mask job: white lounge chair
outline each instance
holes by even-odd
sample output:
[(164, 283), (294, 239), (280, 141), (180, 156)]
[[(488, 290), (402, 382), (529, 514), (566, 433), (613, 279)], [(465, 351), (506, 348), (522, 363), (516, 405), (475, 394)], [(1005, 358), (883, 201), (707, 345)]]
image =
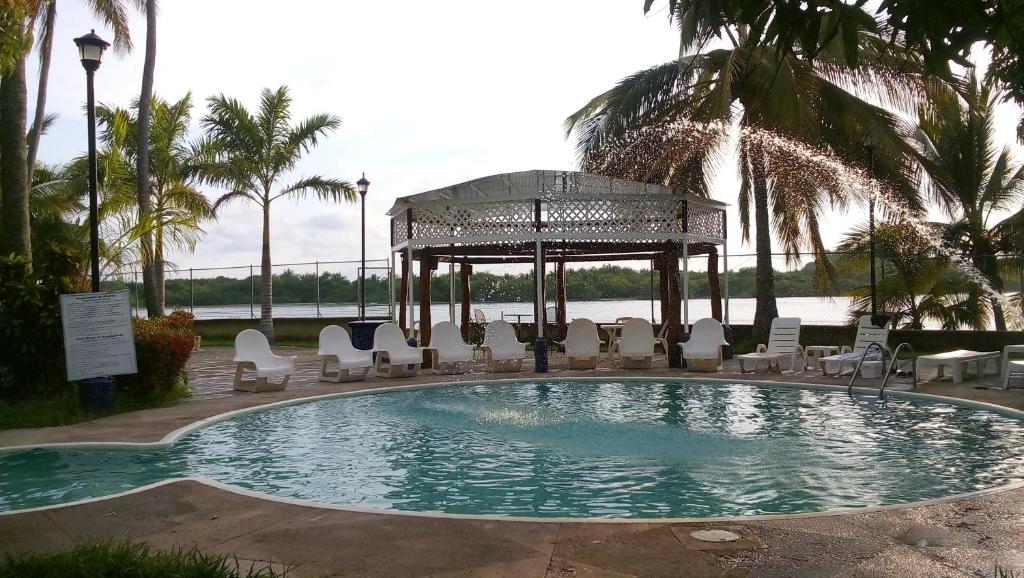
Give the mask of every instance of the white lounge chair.
[(596, 369), (600, 353), (601, 339), (599, 338), (597, 326), (590, 319), (582, 318), (577, 318), (567, 325), (565, 341), (558, 342), (564, 348), (570, 369)]
[[(336, 325), (328, 325), (322, 329), (319, 335), (319, 349), (317, 354), (320, 359), (320, 366), (318, 378), (321, 381), (338, 383), (362, 380), (366, 377), (369, 368), (373, 366), (373, 356), (371, 351), (356, 349), (352, 344), (349, 333), (341, 327)], [(328, 366), (332, 361), (337, 367), (336, 371), (329, 371)]]
[[(746, 373), (747, 362), (753, 364), (752, 371), (756, 371), (760, 362), (765, 362), (768, 369), (772, 369), (782, 372), (782, 360), (788, 360), (790, 372), (796, 372), (798, 367), (804, 372), (806, 364), (806, 358), (799, 342), (801, 319), (797, 318), (780, 318), (774, 318), (771, 325), (768, 345), (758, 344), (756, 352), (736, 356), (739, 362), (741, 373)], [(801, 364), (796, 364), (799, 357)]]
[(653, 327), (646, 319), (638, 318), (629, 318), (624, 323), (621, 336), (618, 341), (618, 349), (622, 359), (622, 367), (630, 369), (646, 369), (651, 367), (653, 358), (655, 341)]
[[(888, 350), (887, 342), (888, 342), (889, 329), (885, 327), (876, 327), (871, 320), (872, 315), (865, 315), (860, 317), (858, 325), (856, 338), (853, 346), (843, 346), (839, 354), (820, 358), (818, 362), (823, 376), (830, 376), (830, 369), (835, 368), (835, 376), (842, 375), (845, 368), (854, 371), (862, 356), (868, 362), (877, 362), (884, 361), (883, 356)], [(868, 354), (863, 353), (872, 342), (881, 344), (882, 352), (874, 348)]]
[(722, 347), (728, 345), (724, 335), (724, 329), (720, 322), (712, 318), (703, 318), (696, 321), (692, 326), (688, 342), (679, 343), (682, 355), (691, 370), (706, 371), (718, 371), (723, 364)]
[(428, 349), (431, 353), (434, 368), (438, 370), (449, 369), (454, 366), (458, 371), (462, 364), (473, 361), (474, 347), (464, 342), (458, 327), (450, 321), (436, 323), (432, 328), (430, 343)]
[(999, 363), (1000, 353), (996, 351), (982, 352), (971, 350), (956, 350), (937, 354), (921, 355), (915, 358), (915, 372), (920, 384), (924, 367), (935, 367), (937, 372), (937, 378), (943, 378), (945, 369), (950, 369), (953, 384), (962, 384), (966, 366), (972, 363), (976, 365), (978, 379), (983, 377), (986, 367), (990, 362)]
[[(294, 369), (295, 356), (286, 357), (274, 355), (266, 338), (261, 332), (253, 329), (245, 329), (235, 337), (235, 355), (233, 361), (237, 364), (234, 381), (234, 389), (240, 391), (255, 392), (284, 390)], [(244, 379), (243, 374), (246, 369), (252, 369), (255, 373), (255, 379)], [(268, 380), (272, 377), (283, 377), (282, 382), (275, 384)]]
[(377, 352), (374, 365), (376, 375), (389, 378), (416, 375), (423, 361), (423, 348), (409, 346), (400, 327), (393, 323), (386, 323), (377, 327), (374, 334), (373, 352)]
[(518, 341), (514, 329), (511, 324), (503, 320), (495, 320), (486, 325), (482, 347), (485, 353), (486, 364), (494, 372), (509, 371), (521, 371), (523, 360), (526, 356), (526, 344)]
[(476, 307), (473, 311), (473, 322), (482, 324), (487, 322), (486, 316), (482, 310)]
[(1024, 380), (1024, 359), (1009, 359), (1011, 353), (1024, 353), (1024, 345), (1009, 345), (1004, 348), (1002, 363), (1002, 382), (1004, 389), (1008, 389), (1011, 376), (1011, 374), (1018, 375)]

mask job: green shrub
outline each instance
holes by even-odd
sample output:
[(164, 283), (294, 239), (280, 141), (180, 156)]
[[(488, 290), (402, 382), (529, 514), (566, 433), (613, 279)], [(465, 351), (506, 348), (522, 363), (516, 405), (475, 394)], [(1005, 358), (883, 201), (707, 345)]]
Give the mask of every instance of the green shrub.
[(163, 397), (184, 379), (186, 365), (194, 346), (193, 317), (189, 312), (177, 311), (165, 317), (150, 319), (137, 318), (133, 321), (138, 370), (137, 374), (117, 376), (119, 391), (133, 399), (155, 399)]
[(28, 273), (28, 261), (23, 257), (12, 255), (0, 258), (0, 336), (0, 399), (14, 400), (53, 394), (65, 386), (64, 356), (59, 294), (81, 292), (84, 280), (80, 272), (78, 259), (70, 251), (51, 244), (37, 254), (32, 273)]
[(244, 573), (237, 568), (249, 566), (230, 557), (201, 553), (196, 548), (186, 552), (179, 550), (168, 552), (152, 550), (147, 544), (127, 543), (113, 544), (80, 544), (69, 551), (47, 554), (28, 554), (17, 556), (8, 556), (0, 564), (0, 578), (177, 578), (276, 578), (285, 576), (288, 572), (278, 573), (268, 566), (248, 568)]

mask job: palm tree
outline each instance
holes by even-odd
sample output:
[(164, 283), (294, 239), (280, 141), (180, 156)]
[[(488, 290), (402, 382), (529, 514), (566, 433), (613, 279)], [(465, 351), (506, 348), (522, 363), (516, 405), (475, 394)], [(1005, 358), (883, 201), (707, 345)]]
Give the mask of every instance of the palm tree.
[[(98, 123), (103, 129), (100, 139), (105, 146), (100, 156), (104, 170), (104, 191), (112, 199), (119, 198), (135, 223), (126, 228), (140, 244), (138, 248), (143, 268), (150, 266), (154, 273), (154, 307), (162, 315), (164, 308), (164, 277), (166, 266), (165, 254), (169, 247), (192, 252), (202, 230), (202, 222), (213, 217), (211, 203), (198, 188), (199, 182), (196, 167), (204, 153), (198, 144), (187, 141), (192, 106), (191, 93), (172, 103), (156, 97), (152, 98), (149, 108), (152, 112), (148, 147), (138, 147), (140, 102), (134, 102), (131, 109), (98, 107), (97, 112)], [(147, 215), (138, 210), (138, 197), (136, 193), (138, 159), (144, 153), (147, 158), (147, 198), (152, 203)]]
[[(831, 274), (820, 232), (820, 217), (828, 204), (840, 209), (866, 192), (853, 171), (840, 169), (868, 165), (864, 142), (873, 141), (878, 152), (873, 174), (887, 182), (890, 201), (914, 212), (921, 209), (911, 178), (915, 168), (909, 156), (913, 151), (906, 141), (911, 129), (895, 115), (868, 100), (872, 99), (900, 109), (914, 109), (924, 80), (917, 72), (917, 61), (877, 36), (860, 34), (862, 65), (851, 69), (843, 60), (841, 42), (833, 38), (811, 63), (798, 52), (748, 42), (744, 30), (726, 30), (733, 47), (695, 53), (631, 75), (566, 119), (567, 135), (575, 132), (583, 169), (629, 179), (663, 183), (683, 192), (707, 196), (707, 177), (736, 150), (741, 187), (738, 201), (744, 240), (749, 241), (751, 204), (755, 228), (757, 303), (754, 322), (755, 336), (764, 339), (777, 312), (771, 254), (771, 231), (775, 232), (789, 262), (798, 262), (800, 253), (808, 249), (813, 253), (822, 284)], [(687, 38), (684, 31), (681, 54), (693, 47), (695, 38)], [(738, 126), (740, 137), (733, 147), (731, 137)]]
[[(935, 98), (935, 105), (920, 112), (919, 141), (923, 150), (923, 165), (926, 171), (920, 184), (948, 215), (951, 221), (945, 228), (943, 238), (949, 246), (971, 262), (982, 274), (995, 292), (1002, 293), (1003, 281), (999, 271), (998, 252), (1019, 252), (1021, 236), (1024, 231), (1024, 210), (1019, 209), (1024, 193), (1024, 166), (1015, 161), (1008, 146), (1000, 148), (995, 144), (994, 107), (1004, 97), (991, 80), (980, 84), (973, 72), (966, 80), (962, 100), (954, 98)], [(993, 319), (997, 330), (1007, 330), (1002, 302), (994, 294), (990, 299)], [(1016, 210), (1015, 214), (997, 223), (992, 223), (993, 212)]]
[[(4, 3), (0, 11), (0, 37), (0, 63), (3, 73), (0, 83), (0, 187), (3, 193), (2, 212), (3, 233), (0, 246), (4, 251), (20, 253), (31, 259), (30, 209), (29, 205), (31, 176), (42, 128), (41, 124), (45, 114), (46, 87), (55, 18), (54, 0), (22, 0)], [(42, 33), (41, 75), (35, 120), (26, 143), (27, 105), (27, 83), (25, 71), (25, 62), (31, 42), (32, 32), (38, 22), (44, 26)], [(126, 14), (122, 0), (88, 0), (88, 5), (95, 14), (114, 30), (114, 46), (118, 49), (130, 49)]]
[[(156, 53), (156, 0), (144, 0), (146, 19), (146, 45), (141, 90), (138, 104), (137, 142), (149, 142), (151, 130), (151, 102), (153, 98), (153, 89)], [(152, 234), (146, 233), (140, 238), (143, 254), (152, 254), (157, 258), (145, 260), (142, 273), (144, 296), (149, 317), (162, 316), (164, 312), (162, 246), (154, 247), (154, 239)], [(149, 147), (139, 147), (136, 161), (136, 192), (138, 205), (139, 221), (144, 222), (148, 221), (153, 210), (153, 200), (151, 196)]]
[[(876, 285), (879, 305), (890, 316), (893, 328), (924, 329), (926, 321), (937, 321), (945, 330), (955, 330), (965, 326), (983, 330), (988, 313), (985, 301), (977, 299), (978, 287), (971, 279), (953, 266), (948, 256), (939, 251), (928, 237), (941, 234), (941, 226), (933, 224), (919, 229), (906, 224), (882, 223), (876, 227), (875, 236), (876, 266), (884, 273)], [(836, 261), (837, 268), (846, 273), (863, 278), (870, 266), (869, 249), (870, 240), (868, 226), (862, 226), (851, 231), (836, 250), (844, 254)], [(849, 289), (848, 294), (852, 298), (850, 314), (854, 322), (862, 316), (871, 312), (871, 286), (867, 284)]]
[(202, 120), (213, 155), (200, 167), (205, 178), (227, 188), (229, 192), (220, 197), (214, 205), (214, 211), (230, 201), (246, 200), (257, 204), (263, 212), (261, 275), (261, 310), (260, 329), (269, 339), (273, 339), (272, 292), (272, 270), (270, 246), (270, 211), (272, 202), (283, 197), (302, 197), (311, 192), (326, 200), (355, 202), (355, 189), (350, 182), (318, 176), (305, 177), (285, 186), (277, 184), (284, 174), (294, 168), (303, 155), (318, 144), (319, 138), (340, 127), (340, 118), (327, 114), (314, 115), (294, 125), (290, 124), (290, 98), (287, 87), (282, 86), (276, 90), (264, 89), (261, 93), (260, 108), (254, 116), (238, 100), (221, 95), (208, 98), (209, 112)]

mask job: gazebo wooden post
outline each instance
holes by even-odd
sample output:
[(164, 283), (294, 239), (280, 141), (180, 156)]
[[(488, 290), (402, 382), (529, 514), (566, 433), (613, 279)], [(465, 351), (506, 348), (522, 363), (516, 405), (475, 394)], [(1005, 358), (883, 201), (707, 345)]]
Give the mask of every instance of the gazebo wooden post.
[(407, 313), (408, 309), (407, 305), (409, 294), (409, 277), (410, 269), (408, 260), (405, 252), (401, 252), (401, 271), (398, 324), (407, 336), (409, 327), (407, 321)]
[(462, 336), (465, 341), (469, 340), (470, 333), (471, 311), (471, 285), (472, 265), (467, 262), (463, 262), (460, 267), (461, 303), (461, 330)]
[(420, 327), (420, 342), (421, 346), (425, 346), (430, 343), (432, 321), (431, 320), (431, 272), (437, 269), (437, 258), (424, 251), (420, 261), (420, 274), (419, 295), (420, 313), (419, 317)]
[(668, 284), (668, 304), (666, 321), (668, 325), (665, 337), (668, 343), (668, 357), (669, 367), (674, 368), (681, 367), (678, 343), (681, 336), (681, 327), (680, 322), (681, 310), (679, 264), (679, 248), (674, 242), (665, 256)]
[(666, 323), (669, 317), (669, 292), (670, 284), (668, 278), (668, 272), (665, 266), (665, 259), (663, 254), (659, 254), (654, 257), (653, 261), (658, 273), (659, 283), (659, 299), (661, 324)]
[(560, 338), (564, 339), (566, 332), (567, 317), (566, 310), (565, 264), (565, 261), (558, 261), (556, 265), (555, 279), (556, 283), (556, 303), (557, 301), (556, 321)]
[(722, 294), (718, 266), (718, 254), (717, 247), (712, 246), (709, 250), (707, 260), (707, 272), (709, 284), (711, 311), (711, 317), (722, 323), (723, 318), (722, 313)]

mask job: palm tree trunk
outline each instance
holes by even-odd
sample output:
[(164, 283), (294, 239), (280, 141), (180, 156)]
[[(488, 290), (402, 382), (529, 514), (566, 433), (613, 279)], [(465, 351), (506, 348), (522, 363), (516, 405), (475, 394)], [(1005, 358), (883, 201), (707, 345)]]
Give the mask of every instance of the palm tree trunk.
[[(151, 127), (151, 105), (153, 89), (156, 52), (156, 0), (146, 0), (146, 46), (138, 112), (138, 147), (136, 158), (136, 171), (137, 177), (136, 190), (140, 223), (146, 223), (152, 216), (152, 202), (149, 165), (149, 147)], [(156, 269), (163, 266), (153, 249), (153, 234), (147, 231), (141, 239), (143, 258), (143, 290), (148, 316), (152, 318), (162, 316), (164, 312), (160, 291), (161, 284)]]
[(166, 310), (165, 301), (165, 272), (163, 227), (157, 226), (154, 241), (154, 287), (156, 291), (156, 302), (157, 308), (161, 313)]
[(273, 341), (274, 335), (272, 304), (273, 299), (272, 290), (272, 270), (270, 248), (270, 204), (268, 196), (264, 198), (263, 211), (263, 227), (261, 273), (261, 285), (262, 289), (261, 304), (260, 331), (266, 336), (268, 340)]
[(778, 312), (775, 293), (773, 265), (772, 265), (767, 182), (762, 157), (755, 153), (752, 159), (755, 229), (756, 273), (755, 285), (756, 291), (756, 306), (753, 327), (753, 335), (757, 343), (766, 343), (769, 335), (772, 320), (778, 316)]
[(0, 189), (2, 193), (2, 249), (4, 254), (14, 253), (22, 255), (29, 259), (29, 270), (31, 266), (31, 237), (29, 203), (29, 182), (27, 168), (27, 145), (26, 140), (27, 92), (24, 54), (13, 63), (11, 70), (0, 79)]
[(56, 0), (52, 0), (47, 6), (40, 48), (39, 74), (37, 88), (37, 95), (33, 121), (28, 136), (27, 168), (30, 182), (35, 164), (40, 140), (42, 134), (48, 87), (48, 78), (52, 53), (53, 41), (56, 13)]

